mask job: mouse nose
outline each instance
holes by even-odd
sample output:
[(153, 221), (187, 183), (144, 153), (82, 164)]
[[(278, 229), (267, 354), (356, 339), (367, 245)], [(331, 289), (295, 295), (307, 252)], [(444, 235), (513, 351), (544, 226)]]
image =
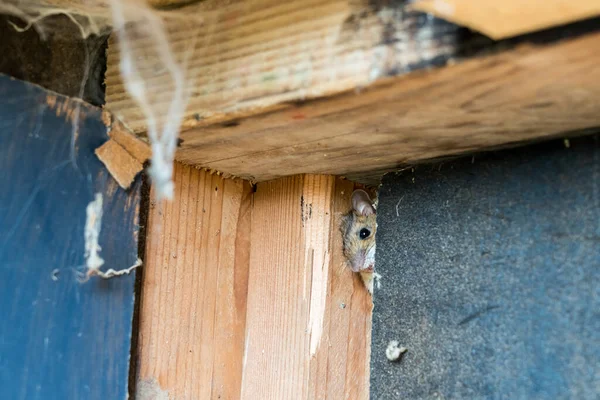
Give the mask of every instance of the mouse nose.
[(351, 268), (353, 272), (358, 272), (364, 269), (365, 260), (365, 256), (364, 252), (359, 252), (352, 261), (351, 264)]

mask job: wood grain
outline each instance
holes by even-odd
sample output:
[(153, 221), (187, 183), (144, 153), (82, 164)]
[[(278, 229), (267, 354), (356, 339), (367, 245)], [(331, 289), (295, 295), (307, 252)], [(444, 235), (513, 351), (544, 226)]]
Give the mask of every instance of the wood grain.
[[(209, 0), (161, 12), (176, 60), (188, 59), (186, 71), (191, 99), (183, 122), (182, 143), (175, 158), (181, 162), (257, 182), (303, 173), (337, 174), (363, 183), (376, 184), (383, 173), (417, 162), (563, 135), (600, 125), (600, 55), (594, 51), (600, 38), (596, 28), (583, 29), (590, 34), (573, 39), (574, 27), (555, 31), (554, 36), (572, 38), (563, 42), (517, 48), (434, 70), (395, 76), (412, 70), (441, 65), (454, 57), (472, 55), (474, 50), (488, 48), (492, 42), (449, 23), (406, 8), (404, 2), (325, 0), (298, 1), (252, 0), (226, 2)], [(145, 140), (143, 115), (126, 93), (120, 77), (118, 48), (113, 37), (109, 51), (106, 76), (107, 106), (133, 132)], [(158, 115), (164, 115), (174, 86), (146, 34), (138, 36), (131, 43), (134, 53), (147, 61), (141, 74), (148, 78), (145, 88)], [(569, 10), (585, 8), (588, 1), (570, 2)], [(480, 6), (488, 11), (489, 1)]]
[[(424, 13), (405, 10), (403, 2), (356, 0), (295, 0), (283, 2), (276, 0), (251, 0), (237, 1), (205, 0), (161, 15), (174, 57), (184, 68), (189, 94), (189, 103), (185, 112), (184, 129), (204, 126), (279, 107), (282, 103), (320, 97), (370, 85), (374, 81), (389, 75), (397, 75), (412, 69), (441, 64), (441, 60), (456, 56), (483, 38), (442, 20), (428, 17)], [(140, 76), (145, 78), (147, 100), (154, 105), (159, 120), (164, 120), (175, 86), (162, 58), (163, 54), (154, 50), (150, 35), (142, 30), (129, 44), (131, 53), (147, 60), (140, 68)], [(127, 93), (121, 78), (118, 38), (113, 36), (109, 45), (106, 76), (107, 108), (113, 112), (134, 132), (142, 134), (146, 131), (145, 116)]]
[(182, 132), (183, 143), (176, 157), (182, 162), (206, 167), (256, 181), (262, 181), (299, 173), (327, 173), (373, 183), (374, 171), (390, 170), (408, 163), (549, 137), (600, 125), (600, 53), (592, 51), (600, 40), (600, 34), (596, 33), (548, 46), (528, 46), (428, 72), (416, 73), (383, 81), (358, 93), (352, 92), (287, 107), (276, 111), (238, 120), (236, 125), (214, 125)]
[(340, 211), (347, 211), (353, 184), (322, 175), (304, 175), (258, 184), (254, 199), (248, 305), (246, 350), (242, 392), (242, 399), (317, 399), (368, 398), (368, 360), (370, 341), (371, 298), (357, 276), (353, 276), (345, 266), (341, 250), (341, 236), (338, 229)]
[(244, 341), (249, 254), (251, 187), (247, 182), (230, 180), (185, 166), (176, 165), (175, 172), (176, 192), (174, 201), (151, 205), (141, 305), (139, 345), (139, 380), (144, 381), (156, 380), (159, 386), (169, 393), (171, 399), (239, 399)]
[(152, 381), (172, 399), (364, 399), (368, 399), (370, 332), (372, 301), (358, 276), (354, 276), (344, 264), (338, 227), (341, 213), (348, 210), (354, 183), (329, 176), (317, 175), (299, 176), (258, 184), (255, 194), (247, 182), (226, 179), (176, 163), (175, 171), (176, 195), (172, 203), (155, 204), (151, 207), (142, 295), (139, 344), (139, 380), (145, 385)]

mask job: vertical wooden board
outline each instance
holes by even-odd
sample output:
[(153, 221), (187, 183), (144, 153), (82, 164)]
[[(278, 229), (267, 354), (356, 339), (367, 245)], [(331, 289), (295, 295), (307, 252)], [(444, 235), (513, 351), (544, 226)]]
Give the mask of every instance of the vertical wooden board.
[(251, 193), (246, 190), (239, 196), (242, 183), (226, 179), (223, 189), (224, 197), (220, 255), (218, 267), (217, 291), (219, 295), (216, 306), (215, 331), (215, 344), (216, 351), (214, 359), (212, 384), (212, 399), (239, 399), (241, 390), (242, 365), (244, 350), (246, 314), (246, 303), (248, 291), (248, 279), (250, 252)]
[(309, 290), (311, 266), (305, 266), (305, 249), (302, 228), (303, 218), (301, 201), (304, 181), (302, 175), (257, 185), (252, 212), (251, 247), (246, 336), (241, 399), (303, 398), (306, 394), (309, 338), (307, 320), (309, 303), (307, 297)]
[(346, 269), (342, 253), (339, 226), (341, 214), (349, 209), (353, 184), (328, 176), (304, 175), (258, 184), (253, 203), (250, 268), (242, 395), (242, 399), (323, 399), (368, 399), (368, 351), (370, 343), (371, 298), (359, 279)]
[[(350, 269), (346, 267), (342, 249), (342, 237), (339, 230), (343, 213), (347, 212), (351, 203), (351, 194), (354, 186), (350, 181), (337, 180), (335, 189), (333, 210), (334, 222), (332, 229), (332, 254), (331, 283), (329, 307), (329, 328), (328, 337), (330, 343), (337, 338), (345, 338), (349, 336), (350, 322), (350, 309), (354, 289), (352, 273)], [(334, 351), (330, 351), (327, 361), (327, 399), (341, 398), (345, 392), (348, 358), (352, 355), (354, 350), (348, 346), (338, 345)]]
[(345, 399), (369, 399), (370, 367), (371, 330), (373, 303), (371, 296), (364, 290), (364, 286), (360, 278), (357, 274), (353, 274), (353, 291), (350, 308), (350, 322), (349, 331), (347, 339), (348, 353), (348, 357), (346, 365), (346, 376)]
[(139, 378), (143, 386), (152, 383), (169, 395), (171, 399), (238, 399), (240, 390), (246, 310), (247, 280), (249, 257), (251, 187), (249, 183), (237, 180), (229, 180), (186, 166), (176, 164), (175, 171), (176, 194), (173, 202), (151, 203), (141, 306), (139, 352)]
[(340, 341), (335, 351), (329, 351), (327, 374), (328, 378), (327, 393), (327, 399), (369, 399), (371, 330), (371, 322), (373, 303), (371, 295), (366, 291), (359, 275), (352, 273), (350, 269), (346, 267), (342, 251), (342, 238), (338, 233), (342, 215), (349, 210), (351, 202), (351, 196), (354, 186), (351, 182), (338, 179), (336, 183), (333, 208), (334, 224), (331, 240), (333, 241), (332, 251), (334, 262), (332, 263), (331, 278), (330, 306), (329, 310), (330, 326), (329, 336), (333, 339), (344, 338), (345, 344)]
[(109, 139), (99, 111), (82, 104), (78, 128), (73, 130), (76, 102), (48, 92), (38, 87), (0, 75), (0, 231), (0, 264), (2, 275), (0, 288), (0, 398), (8, 399), (126, 399), (128, 394), (128, 376), (134, 302), (134, 273), (107, 280), (93, 278), (85, 283), (78, 283), (76, 273), (84, 265), (84, 230), (87, 206), (97, 192), (102, 193), (104, 200), (102, 224), (99, 240), (102, 249), (100, 255), (105, 261), (104, 268), (122, 269), (131, 266), (137, 258), (137, 227), (140, 196), (140, 179), (126, 192), (120, 188), (94, 154), (94, 150)]

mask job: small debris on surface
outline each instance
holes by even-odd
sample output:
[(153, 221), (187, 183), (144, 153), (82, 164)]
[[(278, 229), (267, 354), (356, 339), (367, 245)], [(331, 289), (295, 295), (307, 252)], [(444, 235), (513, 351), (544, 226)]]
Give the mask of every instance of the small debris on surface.
[(381, 285), (382, 275), (381, 275), (374, 271), (373, 276), (375, 283), (376, 288), (379, 289), (381, 288)]
[(55, 269), (52, 271), (51, 278), (54, 281), (58, 281), (59, 269)]
[(346, 308), (346, 304), (344, 303), (340, 303), (340, 307), (341, 309), (345, 309)]
[(563, 141), (565, 148), (568, 148), (566, 149), (570, 148), (570, 143), (569, 139), (564, 139)]
[(391, 361), (396, 361), (400, 359), (403, 353), (407, 351), (407, 347), (399, 347), (399, 342), (395, 340), (391, 340), (393, 341), (390, 341), (386, 349), (386, 357)]
[(399, 213), (399, 206), (401, 202), (402, 201), (404, 196), (400, 198), (396, 204), (395, 208), (396, 212), (396, 216), (398, 217), (400, 216)]

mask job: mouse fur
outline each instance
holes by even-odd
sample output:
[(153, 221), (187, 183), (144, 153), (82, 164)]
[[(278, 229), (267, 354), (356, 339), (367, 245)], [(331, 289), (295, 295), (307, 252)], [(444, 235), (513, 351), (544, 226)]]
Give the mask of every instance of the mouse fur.
[(360, 189), (356, 189), (352, 195), (352, 208), (342, 219), (341, 229), (343, 237), (343, 251), (348, 265), (353, 272), (360, 273), (364, 283), (367, 288), (372, 294), (376, 243), (375, 238), (377, 228), (376, 217), (376, 208), (368, 193)]

